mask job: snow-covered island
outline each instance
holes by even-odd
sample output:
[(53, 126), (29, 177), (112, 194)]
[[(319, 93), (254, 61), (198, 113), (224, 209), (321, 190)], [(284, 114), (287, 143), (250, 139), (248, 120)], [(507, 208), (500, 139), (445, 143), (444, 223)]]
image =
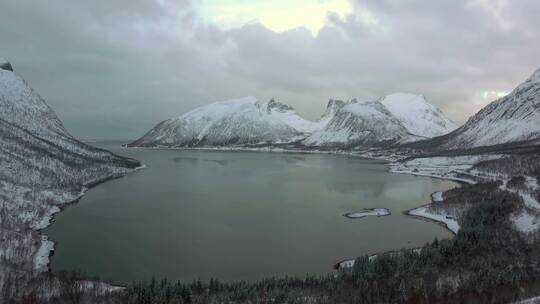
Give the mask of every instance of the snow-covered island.
[(350, 219), (358, 219), (370, 216), (375, 216), (379, 217), (384, 216), (388, 216), (391, 214), (389, 210), (385, 208), (367, 208), (359, 211), (346, 213), (343, 216)]

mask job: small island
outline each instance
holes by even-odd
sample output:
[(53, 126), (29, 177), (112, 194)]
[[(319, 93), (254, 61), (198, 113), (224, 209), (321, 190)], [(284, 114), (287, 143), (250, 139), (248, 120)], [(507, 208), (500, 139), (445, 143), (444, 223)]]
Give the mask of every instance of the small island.
[(363, 218), (369, 216), (375, 216), (379, 217), (383, 216), (387, 216), (391, 214), (389, 210), (385, 208), (366, 208), (356, 212), (351, 212), (343, 214), (344, 217), (351, 219), (358, 219)]

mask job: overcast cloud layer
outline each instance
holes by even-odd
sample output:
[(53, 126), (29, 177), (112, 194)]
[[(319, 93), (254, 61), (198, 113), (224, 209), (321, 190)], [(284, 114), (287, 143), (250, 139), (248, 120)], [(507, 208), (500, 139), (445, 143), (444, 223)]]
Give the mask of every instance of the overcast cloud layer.
[(369, 0), (352, 2), (353, 13), (344, 17), (330, 12), (327, 25), (315, 36), (309, 30), (300, 28), (281, 33), (273, 32), (257, 22), (226, 30), (202, 20), (191, 0), (91, 0), (6, 0), (0, 2), (0, 55), (10, 60), (16, 69), (54, 108), (74, 135), (84, 138), (136, 138), (160, 121), (183, 113), (197, 106), (229, 98), (251, 95), (263, 100), (275, 97), (295, 107), (304, 116), (315, 119), (322, 113), (329, 98), (365, 100), (398, 91), (421, 93), (460, 124), (494, 98), (497, 93), (510, 91), (540, 66), (540, 0), (496, 1), (426, 1), (422, 0), (400, 1)]

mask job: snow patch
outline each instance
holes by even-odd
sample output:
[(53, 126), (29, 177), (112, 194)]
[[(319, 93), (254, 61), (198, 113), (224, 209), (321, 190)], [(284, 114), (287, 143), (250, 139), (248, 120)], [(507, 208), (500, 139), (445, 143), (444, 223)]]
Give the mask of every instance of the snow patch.
[(390, 211), (388, 209), (384, 208), (373, 208), (369, 209), (365, 209), (357, 212), (346, 213), (342, 216), (353, 219), (357, 219), (369, 216), (377, 216), (377, 217), (390, 215)]
[(439, 192), (436, 192), (431, 195), (432, 199), (433, 202), (436, 203), (442, 202), (444, 201), (443, 196), (443, 192), (441, 191), (437, 191)]
[(540, 223), (537, 215), (530, 212), (524, 209), (522, 212), (516, 215), (512, 215), (510, 219), (513, 223), (518, 231), (528, 234), (538, 230)]
[(427, 207), (421, 207), (408, 211), (408, 215), (418, 216), (432, 220), (438, 222), (445, 224), (446, 227), (456, 235), (459, 231), (459, 225), (457, 221), (454, 217), (449, 215), (442, 211), (439, 214), (431, 213)]
[(50, 252), (54, 251), (54, 243), (51, 241), (49, 241), (47, 236), (43, 235), (41, 237), (41, 243), (38, 250), (35, 255), (34, 260), (34, 266), (36, 271), (43, 272), (48, 270)]

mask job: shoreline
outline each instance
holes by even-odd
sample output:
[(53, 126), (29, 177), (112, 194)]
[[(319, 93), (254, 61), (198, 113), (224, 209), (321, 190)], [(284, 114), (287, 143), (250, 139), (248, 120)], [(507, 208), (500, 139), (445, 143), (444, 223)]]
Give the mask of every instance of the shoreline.
[(441, 220), (438, 220), (434, 218), (422, 215), (410, 213), (418, 209), (425, 208), (431, 204), (435, 203), (433, 202), (421, 206), (416, 208), (410, 209), (402, 212), (402, 214), (409, 216), (409, 217), (424, 221), (433, 223), (438, 225), (444, 228), (450, 232), (453, 236), (457, 235), (457, 231), (454, 230), (449, 227), (449, 224)]
[[(139, 166), (131, 169), (127, 172), (123, 173), (114, 173), (108, 176), (89, 182), (82, 186), (79, 194), (75, 199), (57, 204), (52, 207), (50, 212), (39, 222), (40, 226), (36, 229), (32, 229), (40, 235), (42, 242), (38, 249), (33, 257), (34, 265), (34, 269), (38, 272), (42, 272), (53, 273), (50, 267), (52, 258), (54, 256), (55, 248), (58, 242), (46, 235), (44, 231), (55, 222), (55, 217), (66, 209), (73, 206), (79, 202), (89, 190), (102, 184), (109, 181), (122, 178), (129, 174), (131, 174), (146, 168), (145, 163), (140, 163)], [(110, 286), (120, 286), (116, 284)], [(103, 283), (107, 282), (99, 281)]]
[[(456, 182), (460, 186), (464, 184), (476, 184), (475, 180), (439, 174), (428, 174), (413, 170), (422, 168), (413, 168), (410, 170), (398, 170), (397, 162), (408, 157), (390, 152), (386, 154), (384, 150), (371, 150), (356, 151), (334, 150), (311, 150), (295, 149), (273, 148), (268, 147), (260, 148), (231, 147), (227, 148), (220, 147), (216, 148), (178, 147), (129, 147), (126, 145), (118, 145), (122, 148), (128, 149), (163, 150), (207, 151), (212, 152), (251, 152), (274, 153), (307, 154), (334, 155), (344, 156), (379, 161), (383, 161), (387, 166), (387, 172), (394, 174), (404, 174), (438, 179)], [(50, 215), (50, 219), (47, 226), (36, 231), (46, 238), (48, 237), (41, 232), (53, 223), (55, 215), (59, 213), (68, 207), (77, 203), (84, 195), (88, 190), (110, 180), (121, 178), (129, 174), (147, 168), (142, 162), (140, 166), (133, 169), (129, 172), (110, 176), (97, 181), (90, 182), (81, 190), (81, 194), (75, 200), (59, 205), (60, 210)], [(422, 208), (435, 202), (432, 196), (437, 193), (443, 193), (448, 190), (436, 191), (430, 194), (431, 202), (402, 212), (403, 214), (412, 218), (429, 222), (436, 224), (444, 228), (455, 237), (456, 233), (444, 221), (421, 215), (409, 213), (415, 210)], [(353, 267), (355, 259), (343, 259), (333, 265), (333, 270), (347, 269), (345, 268)], [(47, 239), (46, 241), (53, 243), (52, 250), (48, 252), (47, 258), (48, 260), (46, 272), (52, 272), (50, 268), (51, 258), (54, 254), (54, 249), (56, 242)], [(369, 255), (370, 259), (382, 254), (399, 252), (399, 250), (392, 249), (390, 250), (380, 251)], [(352, 214), (358, 212), (349, 212), (342, 215), (349, 219), (361, 219), (356, 217), (347, 217), (346, 214)], [(124, 288), (124, 285), (107, 283), (114, 287)], [(409, 250), (420, 250), (418, 246)], [(469, 173), (468, 176), (476, 177)], [(447, 168), (452, 167), (449, 164)]]
[(159, 150), (174, 150), (197, 151), (220, 152), (251, 152), (274, 153), (305, 154), (336, 155), (347, 156), (387, 162), (393, 162), (404, 159), (408, 156), (400, 156), (393, 153), (389, 153), (388, 156), (374, 155), (370, 153), (384, 152), (385, 150), (378, 149), (356, 150), (358, 151), (350, 150), (328, 149), (314, 149), (292, 148), (284, 148), (267, 146), (263, 147), (169, 147), (165, 146), (149, 147), (130, 147), (124, 144), (120, 147), (127, 149)]

